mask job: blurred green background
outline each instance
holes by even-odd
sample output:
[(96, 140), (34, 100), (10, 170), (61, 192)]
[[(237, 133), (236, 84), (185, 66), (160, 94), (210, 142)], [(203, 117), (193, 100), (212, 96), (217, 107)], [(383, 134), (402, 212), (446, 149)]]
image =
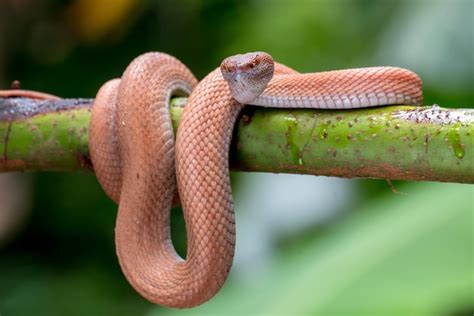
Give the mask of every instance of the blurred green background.
[[(114, 226), (116, 206), (108, 200), (91, 173), (4, 174), (0, 180), (0, 315), (349, 315), (472, 315), (474, 311), (473, 185), (394, 182), (399, 194), (393, 193), (385, 181), (353, 180), (291, 175), (233, 174), (238, 236), (235, 263), (229, 278), (221, 292), (209, 302), (195, 309), (179, 311), (152, 305), (135, 293), (122, 275), (114, 251)], [(0, 88), (6, 88), (14, 78), (20, 80), (24, 88), (40, 90), (66, 97), (93, 97), (102, 83), (120, 74), (134, 57), (146, 51), (163, 51), (178, 57), (200, 78), (219, 64), (224, 57), (240, 52), (260, 50), (268, 51), (279, 61), (301, 71), (313, 71), (377, 65), (394, 65), (408, 68), (418, 73), (424, 82), (425, 103), (451, 107), (472, 107), (474, 74), (473, 31), (474, 2), (470, 0), (404, 1), (309, 1), (266, 0), (148, 1), (126, 0), (0, 0)], [(185, 248), (184, 223), (177, 210), (172, 217), (174, 243), (182, 254)]]

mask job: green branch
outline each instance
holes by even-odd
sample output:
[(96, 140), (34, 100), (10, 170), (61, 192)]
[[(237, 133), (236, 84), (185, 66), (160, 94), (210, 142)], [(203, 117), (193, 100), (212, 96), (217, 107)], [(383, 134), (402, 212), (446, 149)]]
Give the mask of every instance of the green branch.
[[(436, 107), (391, 106), (347, 111), (270, 109), (248, 106), (243, 111), (237, 124), (231, 149), (231, 166), (232, 170), (295, 173), (347, 177), (358, 177), (474, 183), (474, 109), (447, 109)], [(88, 152), (88, 127), (92, 99), (37, 100), (24, 98), (0, 98), (0, 171), (35, 171), (92, 169)], [(186, 98), (176, 98), (172, 100), (171, 115), (175, 129), (178, 124)]]

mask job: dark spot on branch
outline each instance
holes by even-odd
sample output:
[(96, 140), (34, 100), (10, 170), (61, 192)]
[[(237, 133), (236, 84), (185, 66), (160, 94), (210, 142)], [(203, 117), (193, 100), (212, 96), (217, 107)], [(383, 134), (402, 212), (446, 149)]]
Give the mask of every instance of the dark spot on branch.
[(429, 134), (426, 134), (424, 138), (424, 143), (425, 153), (429, 152), (428, 151), (428, 147), (430, 139), (431, 138)]
[(80, 166), (88, 170), (94, 171), (93, 165), (89, 155), (81, 154), (76, 155), (80, 165)]
[[(301, 155), (303, 155), (304, 151), (306, 150), (309, 143), (313, 136), (315, 129), (316, 129), (317, 121), (316, 115), (313, 115), (313, 125), (306, 141), (301, 151)], [(302, 158), (301, 156), (300, 158)]]
[(239, 120), (244, 126), (250, 124), (252, 120), (254, 114), (258, 107), (254, 106), (246, 106), (241, 112), (240, 117), (239, 115)]
[(8, 160), (7, 152), (9, 139), (10, 134), (12, 125), (12, 122), (9, 122), (6, 133), (4, 139), (4, 145), (3, 160), (6, 161)]

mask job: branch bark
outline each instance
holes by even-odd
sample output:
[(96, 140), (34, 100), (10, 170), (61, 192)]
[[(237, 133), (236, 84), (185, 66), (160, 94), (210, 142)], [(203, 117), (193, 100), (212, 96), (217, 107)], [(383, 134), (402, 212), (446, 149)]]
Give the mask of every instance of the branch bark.
[[(299, 109), (272, 109), (249, 106), (244, 109), (236, 126), (231, 148), (231, 166), (233, 170), (324, 175), (350, 178), (354, 177), (474, 183), (474, 109), (447, 109), (436, 106), (417, 107), (409, 106), (394, 106), (369, 109), (335, 111)], [(0, 98), (0, 172), (13, 171), (69, 171), (93, 168), (90, 162), (88, 148), (88, 129), (92, 99), (39, 100), (24, 98)], [(171, 115), (175, 130), (178, 125), (186, 98), (174, 98), (171, 103)]]

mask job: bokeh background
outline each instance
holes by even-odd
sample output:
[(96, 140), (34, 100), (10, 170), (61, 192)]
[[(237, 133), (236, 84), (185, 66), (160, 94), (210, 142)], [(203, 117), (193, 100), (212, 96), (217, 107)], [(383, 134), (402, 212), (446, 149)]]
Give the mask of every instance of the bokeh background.
[[(308, 176), (239, 173), (233, 175), (233, 187), (236, 204), (237, 242), (235, 264), (222, 291), (207, 304), (193, 310), (175, 311), (150, 304), (133, 291), (120, 271), (114, 250), (114, 226), (116, 207), (105, 195), (91, 172), (68, 173), (8, 174), (0, 177), (0, 315), (344, 315), (349, 314), (372, 315), (470, 315), (474, 314), (473, 227), (473, 185), (395, 182), (396, 194), (384, 180), (353, 180)], [(146, 51), (163, 51), (178, 57), (200, 78), (219, 64), (225, 56), (246, 51), (266, 50), (280, 61), (302, 72), (377, 65), (393, 65), (410, 68), (423, 78), (426, 104), (439, 104), (445, 107), (472, 107), (474, 74), (473, 31), (474, 2), (470, 0), (401, 1), (219, 0), (196, 1), (80, 0), (0, 0), (0, 88), (7, 88), (14, 79), (20, 80), (24, 88), (40, 90), (66, 97), (93, 97), (102, 83), (120, 74), (134, 57)], [(174, 243), (181, 253), (185, 252), (184, 224), (180, 211), (174, 211), (172, 217)]]

